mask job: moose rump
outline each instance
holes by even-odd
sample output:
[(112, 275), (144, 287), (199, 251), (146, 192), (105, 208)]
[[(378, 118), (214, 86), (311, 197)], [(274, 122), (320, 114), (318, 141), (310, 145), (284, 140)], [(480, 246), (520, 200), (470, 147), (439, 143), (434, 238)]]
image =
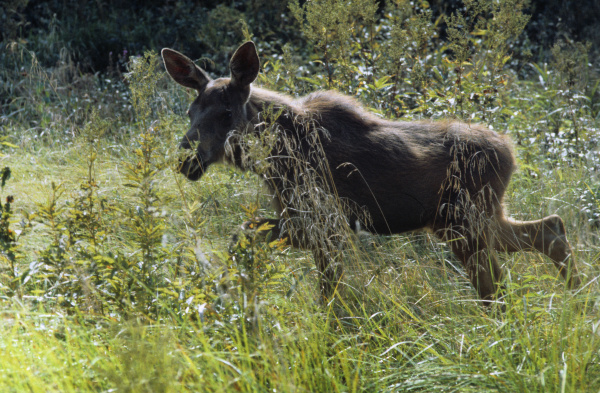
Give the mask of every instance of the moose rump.
[[(210, 164), (224, 160), (244, 169), (253, 170), (263, 176), (273, 192), (278, 219), (262, 219), (274, 225), (274, 236), (288, 237), (294, 246), (312, 250), (317, 265), (322, 274), (320, 286), (324, 296), (331, 296), (339, 272), (331, 262), (340, 256), (337, 250), (340, 220), (354, 228), (360, 227), (379, 234), (392, 234), (421, 229), (427, 229), (450, 244), (453, 252), (463, 263), (473, 284), (484, 304), (490, 304), (495, 298), (503, 274), (491, 250), (510, 252), (522, 250), (537, 250), (550, 257), (570, 286), (580, 285), (578, 274), (574, 265), (562, 220), (556, 214), (536, 221), (517, 221), (506, 218), (502, 206), (502, 199), (515, 167), (511, 144), (508, 139), (482, 126), (453, 121), (427, 122), (387, 121), (372, 115), (353, 99), (332, 91), (316, 92), (297, 100), (265, 89), (250, 86), (259, 73), (259, 60), (254, 44), (248, 41), (235, 51), (230, 63), (231, 77), (213, 80), (187, 57), (170, 49), (163, 49), (162, 54), (167, 71), (176, 82), (199, 91), (188, 112), (192, 126), (179, 145), (187, 150), (197, 145), (192, 155), (181, 163), (180, 171), (191, 180), (198, 180)], [(326, 227), (320, 231), (326, 238), (317, 240), (309, 233), (315, 228), (319, 206), (328, 206), (328, 198), (334, 198), (344, 205), (341, 215), (327, 214)], [(255, 159), (248, 159), (252, 145), (244, 142), (249, 135), (269, 148), (260, 166)]]

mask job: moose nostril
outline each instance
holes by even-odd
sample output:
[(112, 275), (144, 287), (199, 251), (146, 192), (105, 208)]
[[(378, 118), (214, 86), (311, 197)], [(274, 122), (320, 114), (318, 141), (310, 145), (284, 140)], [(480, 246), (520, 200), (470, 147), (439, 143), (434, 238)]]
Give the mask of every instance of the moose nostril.
[(191, 148), (192, 148), (190, 143), (186, 141), (181, 141), (179, 145), (179, 149), (184, 149), (191, 150)]

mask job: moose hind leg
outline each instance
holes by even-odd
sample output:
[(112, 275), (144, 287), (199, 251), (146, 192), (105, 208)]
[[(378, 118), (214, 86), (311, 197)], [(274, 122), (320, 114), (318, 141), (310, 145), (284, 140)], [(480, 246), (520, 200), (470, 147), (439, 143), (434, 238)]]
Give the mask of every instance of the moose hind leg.
[(524, 250), (536, 250), (543, 253), (552, 260), (562, 276), (566, 281), (567, 287), (572, 288), (578, 287), (581, 283), (578, 270), (573, 259), (571, 248), (566, 238), (566, 231), (562, 219), (557, 215), (552, 215), (542, 219), (533, 221), (518, 221), (501, 217), (499, 220), (499, 233), (498, 240), (495, 244), (495, 248), (500, 251), (513, 252)]
[(469, 278), (472, 284), (477, 291), (485, 306), (490, 306), (493, 304), (499, 289), (499, 284), (503, 277), (503, 273), (498, 263), (494, 254), (490, 252), (485, 243), (481, 241), (475, 242), (464, 242), (456, 240), (450, 243), (453, 252), (462, 262), (467, 272)]
[(499, 289), (499, 284), (504, 276), (494, 254), (490, 252), (485, 236), (481, 236), (477, 239), (473, 239), (468, 230), (462, 226), (455, 225), (450, 228), (442, 228), (436, 231), (435, 234), (443, 240), (448, 242), (453, 252), (462, 263), (467, 272), (469, 279), (474, 287), (477, 291), (485, 306), (491, 306), (494, 302)]

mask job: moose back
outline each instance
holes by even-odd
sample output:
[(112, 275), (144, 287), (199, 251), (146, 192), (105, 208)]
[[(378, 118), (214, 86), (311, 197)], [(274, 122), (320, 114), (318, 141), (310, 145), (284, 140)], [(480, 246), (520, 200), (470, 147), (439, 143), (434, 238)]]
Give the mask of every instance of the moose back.
[[(503, 274), (491, 250), (505, 251), (538, 250), (550, 258), (571, 287), (579, 285), (580, 281), (571, 253), (562, 219), (555, 214), (535, 221), (516, 221), (504, 216), (502, 200), (515, 166), (511, 143), (507, 138), (482, 126), (453, 121), (422, 122), (388, 121), (371, 114), (352, 98), (330, 91), (319, 91), (298, 99), (252, 86), (259, 73), (260, 63), (254, 43), (246, 42), (237, 49), (230, 62), (231, 77), (213, 80), (187, 57), (167, 47), (161, 51), (167, 72), (178, 83), (199, 92), (188, 111), (191, 127), (180, 143), (181, 148), (194, 150), (180, 165), (179, 171), (191, 180), (198, 180), (212, 163), (225, 161), (244, 169), (260, 172), (273, 193), (278, 218), (261, 220), (273, 224), (273, 235), (288, 238), (293, 246), (312, 250), (317, 266), (322, 274), (319, 287), (326, 298), (332, 294), (339, 271), (331, 267), (339, 254), (335, 241), (323, 240), (336, 238), (338, 230), (326, 229), (317, 236), (310, 236), (314, 226), (303, 221), (303, 227), (292, 230), (286, 223), (307, 212), (307, 200), (312, 197), (306, 192), (312, 173), (316, 184), (350, 207), (343, 210), (344, 221), (356, 230), (358, 226), (377, 234), (393, 234), (425, 228), (449, 244), (453, 252), (462, 262), (474, 287), (486, 306), (495, 300)], [(265, 132), (275, 136), (263, 160), (266, 165), (259, 168), (256, 159), (250, 158), (249, 145), (243, 142), (244, 136), (251, 135), (264, 142)], [(271, 113), (271, 126), (264, 126), (266, 113)]]

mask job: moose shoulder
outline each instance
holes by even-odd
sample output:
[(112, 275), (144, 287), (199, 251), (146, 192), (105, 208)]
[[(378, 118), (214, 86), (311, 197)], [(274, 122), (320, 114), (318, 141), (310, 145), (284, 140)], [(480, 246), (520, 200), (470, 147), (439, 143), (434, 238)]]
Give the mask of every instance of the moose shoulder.
[[(312, 250), (322, 276), (320, 285), (324, 296), (332, 294), (336, 274), (330, 265), (335, 256), (335, 244), (310, 241), (310, 225), (292, 232), (283, 224), (307, 207), (303, 202), (311, 196), (298, 191), (312, 172), (338, 198), (357, 208), (346, 210), (345, 219), (350, 226), (358, 225), (377, 234), (392, 234), (425, 228), (449, 243), (453, 252), (463, 263), (471, 281), (485, 305), (493, 301), (503, 274), (490, 249), (501, 251), (538, 250), (550, 258), (571, 287), (580, 283), (561, 218), (555, 215), (534, 221), (517, 221), (504, 217), (502, 199), (515, 167), (511, 145), (508, 139), (482, 126), (453, 121), (437, 122), (408, 122), (383, 120), (371, 114), (353, 99), (334, 92), (317, 92), (297, 100), (284, 95), (251, 86), (259, 72), (259, 60), (254, 43), (248, 41), (235, 51), (230, 63), (231, 77), (213, 80), (187, 57), (171, 49), (163, 48), (162, 55), (168, 73), (179, 84), (197, 90), (198, 96), (187, 111), (192, 125), (179, 146), (187, 150), (195, 147), (195, 152), (181, 163), (179, 171), (191, 180), (198, 180), (210, 164), (224, 160), (244, 169), (257, 169), (252, 160), (248, 160), (248, 145), (242, 142), (242, 135), (274, 132), (278, 133), (265, 159), (269, 168), (260, 171), (274, 192), (279, 220), (264, 220), (274, 224), (273, 232), (278, 236), (289, 237), (292, 245)], [(276, 127), (265, 127), (264, 117), (267, 112), (278, 112), (273, 118)], [(358, 210), (367, 212), (368, 219), (363, 219)]]

